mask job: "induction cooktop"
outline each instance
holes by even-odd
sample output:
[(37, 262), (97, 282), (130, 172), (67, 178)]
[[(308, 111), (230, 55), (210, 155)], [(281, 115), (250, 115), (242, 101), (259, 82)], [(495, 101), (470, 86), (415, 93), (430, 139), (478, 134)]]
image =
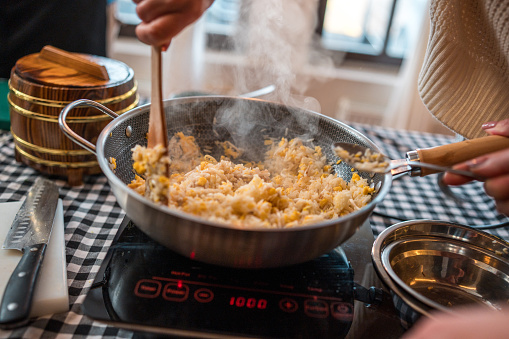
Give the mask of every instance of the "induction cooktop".
[[(389, 317), (395, 334), (400, 334), (401, 329), (391, 307), (390, 297), (380, 287), (372, 286), (366, 276), (374, 277), (370, 269), (370, 248), (374, 238), (368, 223), (361, 228), (353, 238), (329, 253), (306, 263), (281, 268), (251, 270), (221, 267), (195, 261), (175, 253), (151, 239), (142, 232), (126, 217), (123, 221), (83, 304), (84, 314), (94, 319), (139, 333), (198, 338), (348, 338), (369, 328), (370, 320), (357, 320), (367, 309), (377, 314), (386, 330)], [(367, 326), (359, 326), (358, 321), (363, 321)], [(381, 313), (384, 305), (390, 309)]]

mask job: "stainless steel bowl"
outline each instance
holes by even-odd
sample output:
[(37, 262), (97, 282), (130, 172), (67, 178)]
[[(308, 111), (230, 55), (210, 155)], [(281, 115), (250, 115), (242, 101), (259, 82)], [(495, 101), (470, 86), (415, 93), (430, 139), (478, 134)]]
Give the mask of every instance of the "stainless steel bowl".
[(494, 236), (467, 226), (452, 223), (429, 220), (414, 220), (393, 225), (380, 234), (373, 245), (372, 258), (378, 274), (391, 290), (413, 310), (421, 315), (430, 316), (430, 312), (434, 310), (453, 312), (453, 307), (471, 304), (477, 304), (494, 309), (500, 309), (509, 302), (509, 244)]

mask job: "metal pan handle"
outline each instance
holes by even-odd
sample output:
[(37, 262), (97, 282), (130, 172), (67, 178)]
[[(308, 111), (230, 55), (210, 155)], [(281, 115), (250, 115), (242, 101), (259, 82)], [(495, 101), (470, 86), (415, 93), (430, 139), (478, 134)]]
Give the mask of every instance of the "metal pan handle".
[(106, 107), (94, 101), (86, 99), (81, 99), (73, 102), (67, 105), (61, 112), (58, 119), (60, 127), (64, 134), (68, 137), (74, 142), (84, 148), (97, 155), (96, 152), (96, 146), (89, 141), (75, 133), (68, 125), (66, 121), (67, 116), (72, 109), (79, 107), (85, 107), (83, 106), (93, 107), (101, 111), (112, 118), (112, 119), (116, 119), (119, 115), (113, 111)]

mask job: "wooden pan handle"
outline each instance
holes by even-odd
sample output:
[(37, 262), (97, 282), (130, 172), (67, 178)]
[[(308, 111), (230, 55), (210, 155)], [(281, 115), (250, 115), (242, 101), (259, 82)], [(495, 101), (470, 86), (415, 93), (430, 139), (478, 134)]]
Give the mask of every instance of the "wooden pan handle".
[(64, 66), (69, 67), (105, 81), (109, 80), (109, 76), (107, 71), (105, 67), (91, 61), (86, 58), (80, 56), (75, 53), (71, 53), (57, 48), (49, 45), (43, 47), (39, 55), (41, 57), (49, 61), (60, 64)]
[[(429, 163), (444, 166), (451, 166), (477, 157), (486, 154), (507, 148), (509, 148), (509, 137), (495, 135), (472, 139), (450, 144), (428, 148), (418, 149), (416, 151), (421, 162)], [(435, 173), (437, 172), (429, 169), (421, 168), (421, 176)]]

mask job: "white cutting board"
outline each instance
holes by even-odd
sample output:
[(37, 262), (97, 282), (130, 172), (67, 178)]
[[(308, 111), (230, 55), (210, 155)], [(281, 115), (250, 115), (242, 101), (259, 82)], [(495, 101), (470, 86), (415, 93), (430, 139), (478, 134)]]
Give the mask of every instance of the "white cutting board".
[[(33, 304), (31, 309), (30, 316), (34, 317), (68, 311), (69, 307), (67, 279), (65, 251), (63, 208), (62, 202), (59, 198), (52, 231), (35, 288)], [(22, 252), (17, 250), (6, 250), (1, 247), (10, 228), (17, 212), (21, 206), (22, 202), (6, 202), (0, 204), (0, 300), (3, 295), (5, 288), (10, 277), (22, 256)]]

